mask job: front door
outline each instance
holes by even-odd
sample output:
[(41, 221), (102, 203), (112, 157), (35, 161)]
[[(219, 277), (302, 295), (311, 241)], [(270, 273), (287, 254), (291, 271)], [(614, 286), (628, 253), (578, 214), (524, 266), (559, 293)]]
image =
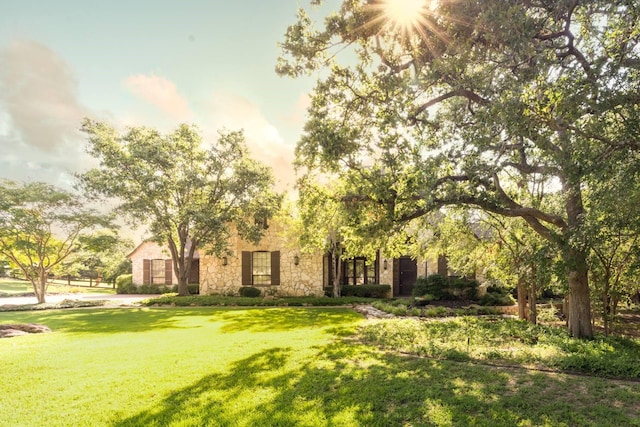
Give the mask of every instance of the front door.
[(407, 256), (399, 257), (399, 278), (398, 283), (399, 287), (398, 291), (400, 296), (412, 296), (412, 291), (417, 279), (417, 260)]

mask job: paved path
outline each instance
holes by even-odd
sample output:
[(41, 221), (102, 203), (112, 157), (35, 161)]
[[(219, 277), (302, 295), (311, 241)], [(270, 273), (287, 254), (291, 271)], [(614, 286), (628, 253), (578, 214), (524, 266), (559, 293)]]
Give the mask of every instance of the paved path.
[[(46, 296), (46, 303), (56, 303), (65, 300), (90, 301), (93, 300), (107, 300), (114, 305), (133, 305), (139, 302), (139, 301), (159, 296), (160, 295), (142, 295), (138, 294), (134, 295), (118, 294), (98, 294), (94, 293), (90, 294), (75, 293), (71, 294), (52, 294)], [(22, 296), (18, 297), (0, 297), (0, 306), (7, 305), (13, 305), (36, 304), (37, 300), (35, 296)]]

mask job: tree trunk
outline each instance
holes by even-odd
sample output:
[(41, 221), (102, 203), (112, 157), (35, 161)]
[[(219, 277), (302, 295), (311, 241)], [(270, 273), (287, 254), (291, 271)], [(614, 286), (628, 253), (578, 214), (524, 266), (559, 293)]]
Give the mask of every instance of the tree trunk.
[(602, 314), (603, 324), (605, 336), (609, 336), (609, 329), (610, 303), (610, 298), (609, 294), (610, 290), (609, 287), (610, 279), (609, 274), (606, 270), (604, 280), (603, 286), (604, 285), (601, 299), (602, 303)]
[(529, 319), (532, 324), (537, 324), (537, 272), (536, 267), (533, 262), (531, 265), (532, 276), (531, 274), (531, 282), (529, 296), (530, 315)]
[(333, 295), (336, 299), (341, 296), (341, 275), (342, 271), (341, 258), (335, 255), (337, 251), (331, 251), (332, 262), (332, 266), (335, 265), (335, 268), (333, 278)]
[(523, 278), (519, 278), (517, 286), (517, 293), (518, 315), (519, 319), (523, 320), (527, 320), (527, 302), (526, 287)]
[(34, 289), (38, 304), (45, 303), (46, 283), (47, 276), (45, 270), (41, 268), (39, 276), (39, 280), (36, 286), (34, 286)]
[(568, 279), (570, 299), (569, 298), (568, 324), (568, 328), (570, 335), (576, 338), (593, 338), (593, 333), (591, 319), (591, 314), (586, 255), (584, 252), (573, 249), (569, 249), (566, 260), (569, 267)]

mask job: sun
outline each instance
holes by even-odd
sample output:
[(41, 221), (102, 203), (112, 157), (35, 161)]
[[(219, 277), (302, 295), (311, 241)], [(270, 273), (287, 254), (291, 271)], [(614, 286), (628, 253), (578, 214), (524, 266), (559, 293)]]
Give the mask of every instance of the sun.
[(395, 26), (403, 30), (408, 30), (418, 25), (427, 8), (427, 0), (384, 0), (382, 3), (382, 10), (387, 20)]
[(414, 34), (419, 34), (425, 41), (429, 32), (438, 31), (434, 22), (436, 9), (439, 7), (439, 0), (373, 0), (364, 7), (374, 12), (374, 18), (368, 23), (371, 25), (381, 25), (388, 31), (395, 32), (401, 34), (404, 39), (410, 37)]

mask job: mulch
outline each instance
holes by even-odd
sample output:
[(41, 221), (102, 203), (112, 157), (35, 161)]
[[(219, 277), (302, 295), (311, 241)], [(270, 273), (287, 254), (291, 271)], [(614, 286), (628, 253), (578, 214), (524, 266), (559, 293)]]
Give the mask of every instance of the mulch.
[(39, 324), (29, 323), (31, 324), (0, 324), (0, 338), (8, 338), (25, 335), (31, 334), (44, 333), (52, 332), (50, 328), (45, 325)]

